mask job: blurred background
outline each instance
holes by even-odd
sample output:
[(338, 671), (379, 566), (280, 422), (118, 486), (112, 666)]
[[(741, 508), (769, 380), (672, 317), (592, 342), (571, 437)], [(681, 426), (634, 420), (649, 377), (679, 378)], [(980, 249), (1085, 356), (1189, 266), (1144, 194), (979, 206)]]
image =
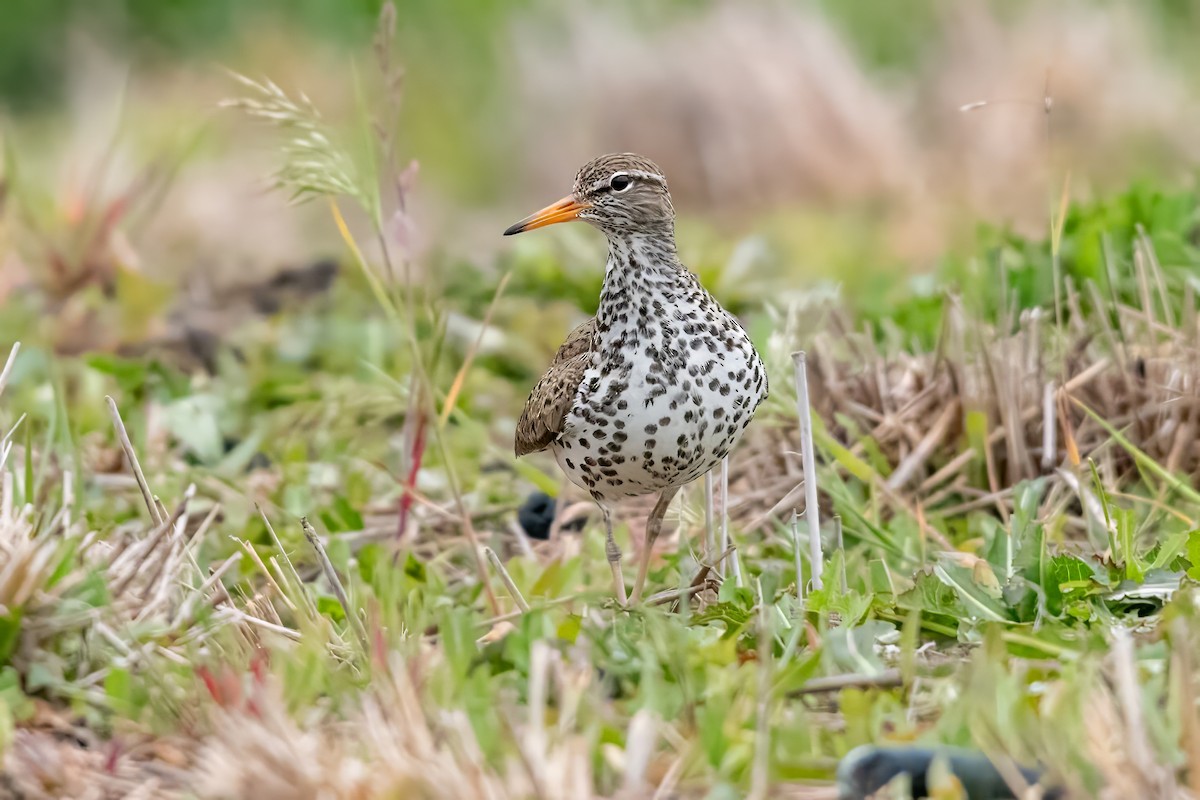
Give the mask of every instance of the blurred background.
[[(878, 277), (926, 274), (984, 223), (1040, 237), (1069, 177), (1071, 199), (1102, 195), (1138, 179), (1188, 184), (1199, 156), (1200, 3), (1182, 0), (1041, 3), (1015, 0), (914, 0), (904, 3), (845, 3), (826, 0), (655, 3), (458, 0), (399, 0), (396, 51), (403, 62), (398, 152), (419, 163), (408, 248), (422, 268), (494, 286), (508, 254), (556, 254), (556, 261), (596, 262), (566, 293), (585, 306), (598, 286), (602, 244), (586, 230), (516, 242), (497, 235), (507, 224), (564, 193), (581, 163), (604, 151), (631, 150), (647, 154), (665, 168), (681, 215), (684, 254), (738, 307), (830, 279), (851, 297), (875, 291)], [(188, 303), (227, 306), (220, 292), (310, 268), (345, 252), (325, 204), (289, 205), (269, 179), (280, 163), (277, 133), (220, 103), (241, 90), (228, 71), (274, 81), (288, 94), (304, 93), (333, 125), (361, 110), (380, 2), (366, 0), (5, 0), (0, 39), (0, 94), (8, 223), (0, 233), (0, 302), (32, 284), (66, 297), (100, 276), (121, 275), (133, 310), (120, 323), (58, 335), (62, 349), (114, 346), (164, 328), (150, 309), (170, 308), (173, 288), (188, 287)], [(324, 280), (319, 269), (282, 277), (284, 285)], [(553, 283), (534, 267), (514, 289)]]

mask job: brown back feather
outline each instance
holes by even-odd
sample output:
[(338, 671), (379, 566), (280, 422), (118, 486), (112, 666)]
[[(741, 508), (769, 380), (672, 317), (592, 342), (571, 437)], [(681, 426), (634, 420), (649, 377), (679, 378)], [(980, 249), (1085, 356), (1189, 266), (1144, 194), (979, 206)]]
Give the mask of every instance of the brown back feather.
[(595, 322), (594, 317), (574, 329), (557, 351), (551, 365), (530, 394), (516, 428), (514, 449), (517, 457), (546, 449), (561, 433), (566, 415), (570, 409), (590, 359)]

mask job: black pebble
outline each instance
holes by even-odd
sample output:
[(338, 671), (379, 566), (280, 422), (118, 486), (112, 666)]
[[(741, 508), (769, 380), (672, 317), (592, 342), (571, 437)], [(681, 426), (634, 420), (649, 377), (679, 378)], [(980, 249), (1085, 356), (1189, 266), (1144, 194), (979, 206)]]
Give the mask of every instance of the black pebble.
[[(554, 517), (556, 504), (555, 499), (540, 491), (533, 491), (518, 510), (518, 521), (527, 536), (534, 539), (548, 540)], [(581, 530), (586, 520), (581, 517), (567, 523), (563, 526), (563, 530)]]

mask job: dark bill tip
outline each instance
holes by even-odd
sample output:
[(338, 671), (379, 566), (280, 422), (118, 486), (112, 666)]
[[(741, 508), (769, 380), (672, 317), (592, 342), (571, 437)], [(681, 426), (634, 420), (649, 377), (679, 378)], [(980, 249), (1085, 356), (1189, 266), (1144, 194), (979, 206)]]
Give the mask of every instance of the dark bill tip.
[(526, 222), (524, 219), (523, 221), (513, 224), (504, 231), (503, 236), (509, 236), (523, 232), (525, 229)]

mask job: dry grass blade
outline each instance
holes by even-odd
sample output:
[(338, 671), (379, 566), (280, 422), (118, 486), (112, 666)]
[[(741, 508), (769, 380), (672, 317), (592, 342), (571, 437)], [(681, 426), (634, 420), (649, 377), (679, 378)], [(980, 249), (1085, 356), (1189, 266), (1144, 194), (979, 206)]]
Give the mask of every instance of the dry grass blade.
[(502, 581), (519, 608), (524, 612), (528, 612), (530, 607), (509, 573), (493, 549), (485, 546), (484, 551), (486, 556), (500, 576)]
[(871, 675), (855, 674), (850, 674), (811, 679), (800, 688), (788, 693), (792, 696), (840, 691), (847, 688), (895, 688), (903, 685), (903, 677), (900, 669), (889, 669)]
[(302, 517), (300, 523), (306, 539), (315, 552), (324, 574), (344, 611), (348, 625), (353, 629), (360, 643), (364, 656), (370, 652), (370, 643), (362, 623), (355, 609), (351, 606), (348, 595), (341, 580), (316, 532), (306, 517)]
[(21, 347), (20, 342), (15, 342), (11, 348), (4, 366), (0, 371), (0, 395), (2, 395), (9, 379), (11, 373), (15, 365), (16, 359)]
[(110, 395), (105, 398), (116, 434), (141, 492), (151, 518), (156, 525), (162, 525), (164, 521), (144, 474), (115, 401)]

